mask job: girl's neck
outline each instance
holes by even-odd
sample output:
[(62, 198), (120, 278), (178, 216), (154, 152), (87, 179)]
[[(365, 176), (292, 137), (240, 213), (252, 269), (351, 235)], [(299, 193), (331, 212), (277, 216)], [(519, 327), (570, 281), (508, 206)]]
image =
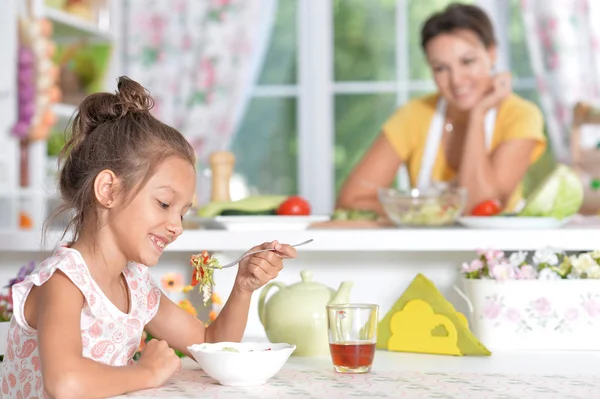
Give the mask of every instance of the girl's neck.
[(88, 232), (82, 232), (77, 240), (71, 247), (79, 252), (83, 258), (94, 279), (101, 279), (107, 282), (114, 281), (118, 281), (128, 262), (118, 247), (107, 237), (103, 237), (103, 230), (97, 232), (93, 235)]

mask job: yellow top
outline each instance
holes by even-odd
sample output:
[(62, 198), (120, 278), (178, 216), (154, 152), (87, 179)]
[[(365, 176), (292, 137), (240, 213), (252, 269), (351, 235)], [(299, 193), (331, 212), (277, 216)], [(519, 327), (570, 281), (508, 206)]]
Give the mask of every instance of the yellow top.
[[(411, 185), (416, 186), (430, 125), (436, 110), (439, 94), (433, 94), (412, 100), (398, 109), (384, 124), (383, 131), (392, 146), (407, 166), (409, 173)], [(542, 155), (546, 147), (546, 139), (543, 132), (543, 117), (541, 112), (535, 104), (512, 93), (500, 106), (497, 113), (493, 136), (490, 151), (494, 151), (500, 144), (513, 139), (534, 139), (538, 142), (529, 161), (531, 165)], [(432, 172), (432, 179), (438, 181), (451, 181), (457, 173), (447, 163), (443, 146), (440, 145)], [(521, 196), (522, 188), (520, 184), (505, 209), (512, 209)]]

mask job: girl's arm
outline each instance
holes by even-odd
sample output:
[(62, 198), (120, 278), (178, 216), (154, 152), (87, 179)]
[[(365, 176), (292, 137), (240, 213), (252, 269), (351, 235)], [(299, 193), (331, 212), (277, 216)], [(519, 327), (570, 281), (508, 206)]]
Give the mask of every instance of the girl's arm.
[(338, 208), (361, 209), (367, 209), (376, 211), (381, 215), (385, 215), (384, 211), (379, 201), (377, 192), (379, 187), (387, 188), (394, 180), (397, 174), (399, 168), (403, 162), (383, 133), (381, 133), (348, 177), (341, 189), (336, 206)]
[(234, 288), (226, 303), (216, 319), (209, 327), (205, 328), (204, 323), (181, 308), (164, 295), (161, 297), (158, 312), (145, 328), (155, 338), (167, 341), (170, 346), (189, 357), (193, 358), (187, 347), (196, 344), (207, 342), (217, 342), (222, 341), (239, 342), (243, 335), (246, 325), (250, 304), (251, 295)]
[(179, 307), (164, 295), (161, 299), (158, 312), (147, 326), (148, 332), (154, 337), (167, 341), (171, 347), (191, 357), (187, 347), (205, 342), (240, 342), (246, 327), (252, 293), (277, 276), (283, 267), (282, 258), (295, 258), (296, 250), (291, 246), (274, 241), (251, 248), (250, 251), (262, 249), (275, 249), (275, 251), (262, 252), (243, 259), (240, 263), (234, 287), (226, 303), (216, 319), (209, 327), (205, 328), (203, 322), (194, 317)]
[(86, 398), (106, 398), (137, 390), (160, 386), (181, 367), (180, 361), (165, 342), (153, 342), (144, 353), (137, 365), (118, 367), (107, 366), (82, 356), (82, 341), (80, 325), (84, 298), (81, 292), (64, 273), (57, 270), (49, 280), (37, 289), (37, 323), (29, 323), (37, 329), (42, 373), (45, 390), (55, 399)]

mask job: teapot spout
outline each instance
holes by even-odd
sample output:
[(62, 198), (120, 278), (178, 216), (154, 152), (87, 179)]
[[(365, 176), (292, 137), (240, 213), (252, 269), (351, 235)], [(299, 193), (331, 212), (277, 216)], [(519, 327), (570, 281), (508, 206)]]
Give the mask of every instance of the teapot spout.
[(341, 283), (338, 289), (334, 294), (332, 298), (329, 303), (331, 304), (335, 304), (348, 303), (349, 301), (350, 292), (353, 286), (353, 282), (347, 281)]

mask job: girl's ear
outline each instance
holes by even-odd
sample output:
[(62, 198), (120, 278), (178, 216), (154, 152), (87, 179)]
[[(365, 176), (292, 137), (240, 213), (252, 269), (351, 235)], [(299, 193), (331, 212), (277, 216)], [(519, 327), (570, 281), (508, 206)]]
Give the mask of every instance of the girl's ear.
[(117, 192), (118, 183), (118, 179), (112, 170), (105, 169), (98, 174), (95, 179), (94, 184), (94, 192), (96, 200), (105, 208), (110, 208), (114, 205)]

